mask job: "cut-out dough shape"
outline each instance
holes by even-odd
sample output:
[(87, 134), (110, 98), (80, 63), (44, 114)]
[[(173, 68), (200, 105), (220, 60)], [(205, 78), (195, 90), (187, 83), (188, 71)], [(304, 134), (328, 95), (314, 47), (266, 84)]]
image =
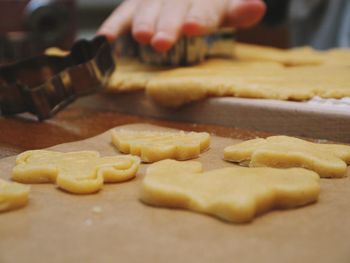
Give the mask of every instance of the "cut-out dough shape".
[(94, 151), (85, 151), (64, 153), (52, 151), (40, 150), (27, 151), (19, 155), (16, 160), (16, 166), (13, 168), (12, 179), (18, 182), (27, 183), (45, 183), (52, 182), (57, 184), (57, 186), (69, 192), (79, 194), (89, 194), (99, 191), (102, 187), (104, 182), (108, 183), (121, 182), (131, 179), (135, 176), (141, 160), (136, 156), (114, 156), (100, 157), (99, 153)]
[(18, 208), (26, 205), (28, 201), (28, 197), (30, 189), (30, 187), (22, 184), (11, 182), (10, 182), (0, 179), (0, 213), (3, 212)]
[(316, 201), (320, 192), (319, 177), (316, 173), (302, 168), (280, 169), (263, 167), (261, 168), (231, 167), (208, 171), (203, 173), (201, 163), (193, 161), (181, 162), (173, 160), (164, 160), (150, 165), (143, 181), (141, 193), (141, 200), (148, 204), (173, 208), (183, 208), (212, 215), (231, 222), (241, 223), (250, 221), (257, 215), (275, 208), (291, 208), (305, 205)]
[(346, 176), (347, 166), (350, 162), (350, 146), (334, 144), (319, 144), (292, 137), (284, 136), (273, 136), (266, 139), (259, 138), (247, 141), (234, 145), (225, 148), (224, 153), (224, 159), (229, 161), (236, 162), (243, 164), (247, 164), (251, 167), (263, 167), (263, 166), (280, 168), (299, 167), (307, 168), (316, 172), (322, 177), (341, 177)]
[(127, 153), (140, 156), (142, 161), (148, 163), (166, 159), (186, 160), (196, 158), (202, 152), (208, 148), (210, 143), (210, 134), (203, 132), (192, 132), (186, 133), (182, 131), (180, 132), (161, 132), (145, 131), (137, 132), (139, 131), (116, 130), (112, 132), (112, 140), (114, 144), (120, 152)]

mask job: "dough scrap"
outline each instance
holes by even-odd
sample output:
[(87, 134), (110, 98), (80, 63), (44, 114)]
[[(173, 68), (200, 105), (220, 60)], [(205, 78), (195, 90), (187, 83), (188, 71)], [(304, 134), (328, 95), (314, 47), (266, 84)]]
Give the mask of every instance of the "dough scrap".
[(0, 213), (3, 212), (15, 209), (26, 205), (28, 201), (29, 191), (30, 191), (30, 187), (25, 185), (13, 182), (10, 182), (0, 179)]
[(112, 133), (112, 141), (119, 151), (123, 153), (129, 153), (135, 155), (140, 156), (142, 161), (149, 163), (165, 159), (171, 159), (184, 160), (196, 158), (202, 152), (208, 148), (210, 144), (210, 135), (205, 132), (190, 132), (186, 133), (182, 131), (178, 132), (163, 132), (145, 131), (137, 132), (139, 131), (115, 130)]
[(183, 208), (212, 215), (227, 221), (239, 223), (249, 222), (257, 215), (275, 208), (291, 208), (306, 205), (317, 201), (320, 190), (319, 177), (315, 172), (300, 168), (280, 169), (263, 167), (261, 168), (231, 167), (202, 172), (202, 167), (199, 162), (191, 161), (181, 162), (173, 160), (163, 160), (149, 166), (142, 184), (141, 195), (141, 200), (147, 204), (173, 208)]
[(84, 151), (63, 153), (59, 152), (43, 150), (33, 150), (24, 152), (16, 157), (16, 165), (13, 169), (12, 174), (12, 179), (18, 182), (25, 183), (55, 183), (58, 187), (71, 193), (80, 194), (89, 194), (99, 191), (102, 187), (104, 182), (109, 183), (113, 183), (127, 181), (135, 176), (141, 160), (136, 156), (114, 156), (100, 157), (99, 153), (95, 151)]
[(249, 164), (250, 167), (263, 167), (263, 166), (280, 168), (303, 167), (315, 171), (322, 177), (345, 177), (347, 169), (347, 164), (350, 164), (350, 146), (333, 144), (319, 144), (292, 137), (284, 136), (273, 136), (266, 139), (259, 138), (247, 141), (224, 148), (224, 159), (229, 161)]

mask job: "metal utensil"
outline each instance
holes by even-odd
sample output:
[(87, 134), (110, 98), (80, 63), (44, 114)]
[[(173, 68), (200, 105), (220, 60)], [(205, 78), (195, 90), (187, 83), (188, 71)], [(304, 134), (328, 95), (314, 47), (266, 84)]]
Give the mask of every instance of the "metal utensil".
[(117, 41), (115, 46), (118, 54), (122, 56), (133, 57), (138, 57), (142, 62), (154, 65), (165, 66), (186, 66), (200, 63), (209, 57), (217, 57), (232, 58), (233, 54), (234, 29), (229, 28), (225, 28), (210, 34), (199, 37), (181, 37), (170, 51), (163, 53), (156, 52), (150, 45), (140, 45), (136, 43), (130, 35), (126, 35)]
[(98, 92), (107, 82), (110, 76), (114, 71), (116, 64), (111, 47), (106, 38), (99, 36), (90, 41), (84, 40), (80, 40), (74, 45), (69, 54), (65, 56), (43, 55), (23, 60), (16, 63), (7, 65), (0, 67), (0, 115), (11, 115), (25, 112), (29, 112), (37, 116), (40, 121), (51, 117), (70, 103), (79, 97)]

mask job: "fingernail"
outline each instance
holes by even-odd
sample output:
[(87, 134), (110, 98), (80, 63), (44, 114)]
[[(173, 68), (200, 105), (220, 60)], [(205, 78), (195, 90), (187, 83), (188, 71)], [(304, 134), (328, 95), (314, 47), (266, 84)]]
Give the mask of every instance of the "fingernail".
[(134, 27), (132, 32), (135, 39), (142, 44), (146, 44), (150, 43), (151, 40), (153, 35), (153, 29), (150, 27), (146, 25), (139, 25), (135, 27)]
[(170, 49), (173, 44), (174, 44), (174, 40), (168, 33), (162, 32), (157, 32), (153, 38), (152, 39), (151, 44), (157, 51), (161, 52), (165, 52)]

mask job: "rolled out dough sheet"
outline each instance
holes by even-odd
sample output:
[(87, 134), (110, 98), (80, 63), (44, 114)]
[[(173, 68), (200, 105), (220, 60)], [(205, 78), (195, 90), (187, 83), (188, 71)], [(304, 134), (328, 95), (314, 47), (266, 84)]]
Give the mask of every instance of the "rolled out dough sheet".
[(148, 95), (161, 105), (172, 107), (177, 107), (190, 102), (204, 99), (208, 97), (217, 97), (230, 96), (252, 98), (305, 101), (317, 96), (324, 98), (332, 98), (339, 99), (350, 95), (350, 51), (346, 49), (335, 49), (324, 52), (317, 51), (307, 47), (284, 50), (275, 48), (237, 43), (233, 49), (236, 59), (232, 60), (220, 60), (216, 59), (208, 60), (199, 65), (174, 69), (154, 67), (142, 64), (134, 60), (120, 60), (119, 68), (114, 74), (109, 84), (109, 91), (120, 92), (145, 89)]
[[(52, 262), (140, 262), (227, 262), (237, 258), (241, 262), (288, 262), (348, 262), (350, 255), (350, 211), (349, 207), (350, 193), (350, 177), (334, 180), (321, 179), (321, 192), (319, 201), (315, 204), (299, 209), (276, 211), (260, 216), (251, 224), (237, 225), (225, 223), (209, 216), (176, 209), (163, 209), (147, 206), (139, 201), (139, 190), (147, 165), (143, 164), (135, 179), (125, 183), (105, 185), (104, 189), (96, 195), (76, 196), (53, 189), (51, 184), (33, 185), (29, 204), (25, 208), (0, 215), (0, 262), (47, 262), (48, 258)], [(110, 131), (88, 140), (54, 146), (53, 150), (64, 151), (95, 150), (106, 156), (118, 153), (111, 143)], [(233, 165), (222, 160), (222, 152), (225, 146), (240, 142), (237, 140), (213, 136), (210, 150), (201, 155), (198, 159), (203, 165), (205, 170), (209, 170)], [(8, 179), (16, 157), (10, 157), (0, 160), (1, 178)], [(124, 129), (165, 131), (169, 129), (142, 124), (120, 126)]]
[(234, 96), (238, 97), (304, 101), (317, 96), (324, 98), (341, 98), (350, 96), (350, 71), (348, 66), (338, 65), (307, 66), (297, 67), (288, 67), (278, 66), (273, 64), (261, 63), (255, 66), (247, 62), (233, 62), (229, 64), (225, 61), (215, 60), (217, 61), (206, 61), (204, 65), (192, 68), (182, 68), (176, 69), (160, 74), (148, 82), (146, 88), (147, 92), (154, 100), (162, 105), (176, 107), (192, 101), (200, 100), (209, 97)]

